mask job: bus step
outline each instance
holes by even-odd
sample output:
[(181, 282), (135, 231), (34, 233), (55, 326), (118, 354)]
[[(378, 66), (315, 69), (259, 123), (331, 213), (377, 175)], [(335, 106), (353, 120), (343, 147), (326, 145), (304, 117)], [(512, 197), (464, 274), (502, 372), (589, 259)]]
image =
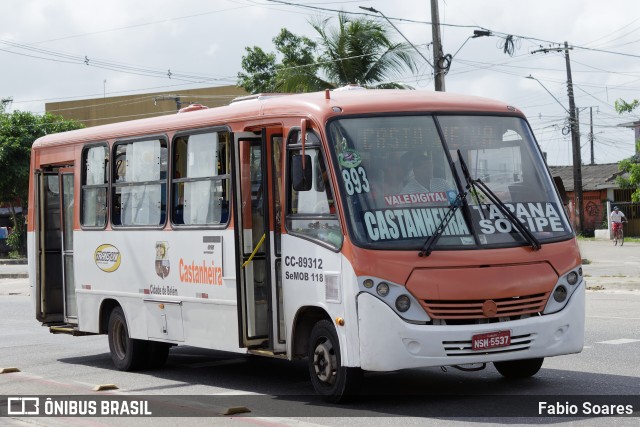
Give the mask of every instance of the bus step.
[(248, 349), (248, 353), (250, 354), (264, 356), (270, 357), (274, 358), (285, 359), (287, 358), (286, 353), (275, 353), (269, 350), (261, 349)]
[(66, 325), (62, 325), (50, 326), (49, 329), (50, 333), (55, 334), (68, 334), (74, 336), (96, 335), (92, 333), (84, 332), (78, 330), (76, 325), (68, 324), (64, 324)]

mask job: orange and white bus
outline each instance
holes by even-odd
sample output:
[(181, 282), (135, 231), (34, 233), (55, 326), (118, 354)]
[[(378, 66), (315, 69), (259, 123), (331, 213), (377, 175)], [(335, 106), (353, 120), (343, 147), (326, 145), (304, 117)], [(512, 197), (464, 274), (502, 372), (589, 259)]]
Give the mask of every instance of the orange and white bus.
[(501, 102), (446, 93), (362, 89), (279, 96), (252, 96), (212, 110), (193, 106), (178, 114), (84, 129), (42, 137), (33, 144), (28, 219), (29, 271), (37, 319), (56, 333), (107, 334), (113, 363), (122, 371), (163, 366), (171, 346), (181, 345), (289, 359), (307, 358), (313, 387), (329, 401), (337, 401), (354, 392), (363, 371), (386, 371), (433, 366), (482, 367), (491, 362), (506, 378), (536, 375), (545, 357), (581, 352), (584, 338), (585, 284), (576, 239), (532, 131), (522, 112)]

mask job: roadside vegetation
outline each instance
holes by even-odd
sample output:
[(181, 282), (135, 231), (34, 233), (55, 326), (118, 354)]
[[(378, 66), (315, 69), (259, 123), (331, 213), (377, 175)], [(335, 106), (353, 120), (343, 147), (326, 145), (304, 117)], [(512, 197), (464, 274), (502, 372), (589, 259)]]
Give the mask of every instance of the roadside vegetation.
[(62, 117), (46, 113), (41, 115), (20, 111), (5, 113), (4, 104), (0, 111), (0, 168), (3, 172), (0, 176), (0, 205), (8, 207), (11, 217), (12, 229), (7, 239), (7, 243), (11, 249), (10, 258), (20, 258), (26, 256), (26, 230), (25, 217), (27, 208), (31, 146), (36, 139), (47, 134), (67, 131), (84, 127), (80, 122), (66, 120)]

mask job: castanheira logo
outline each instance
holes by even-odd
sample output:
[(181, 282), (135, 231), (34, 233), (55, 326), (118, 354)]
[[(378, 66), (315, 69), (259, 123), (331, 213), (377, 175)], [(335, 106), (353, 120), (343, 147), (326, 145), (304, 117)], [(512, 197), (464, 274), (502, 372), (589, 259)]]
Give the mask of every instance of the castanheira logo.
[(94, 254), (94, 260), (96, 264), (102, 271), (107, 272), (112, 272), (118, 269), (121, 263), (121, 255), (119, 251), (115, 246), (108, 244), (104, 244), (99, 246), (96, 250)]

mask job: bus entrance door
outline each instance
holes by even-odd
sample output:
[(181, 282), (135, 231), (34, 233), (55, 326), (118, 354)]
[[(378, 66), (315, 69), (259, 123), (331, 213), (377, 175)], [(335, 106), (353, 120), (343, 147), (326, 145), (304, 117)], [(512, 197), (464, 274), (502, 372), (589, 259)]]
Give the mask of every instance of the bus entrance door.
[(240, 193), (236, 194), (235, 227), (237, 243), (238, 275), (238, 298), (240, 345), (252, 351), (270, 354), (284, 353), (285, 349), (281, 301), (281, 296), (278, 291), (280, 282), (279, 271), (279, 233), (273, 233), (280, 223), (275, 212), (280, 212), (279, 191), (273, 191), (281, 182), (280, 178), (274, 181), (274, 170), (280, 171), (280, 149), (274, 149), (273, 144), (281, 143), (282, 128), (263, 128), (261, 138), (253, 134), (235, 134), (237, 151), (236, 162), (238, 169), (234, 176), (240, 181), (236, 187)]
[(74, 192), (74, 168), (61, 168), (53, 171), (40, 172), (36, 181), (38, 187), (36, 236), (38, 253), (36, 296), (36, 303), (37, 317), (41, 322), (51, 324), (66, 322), (71, 323), (77, 323), (77, 311), (73, 265)]

